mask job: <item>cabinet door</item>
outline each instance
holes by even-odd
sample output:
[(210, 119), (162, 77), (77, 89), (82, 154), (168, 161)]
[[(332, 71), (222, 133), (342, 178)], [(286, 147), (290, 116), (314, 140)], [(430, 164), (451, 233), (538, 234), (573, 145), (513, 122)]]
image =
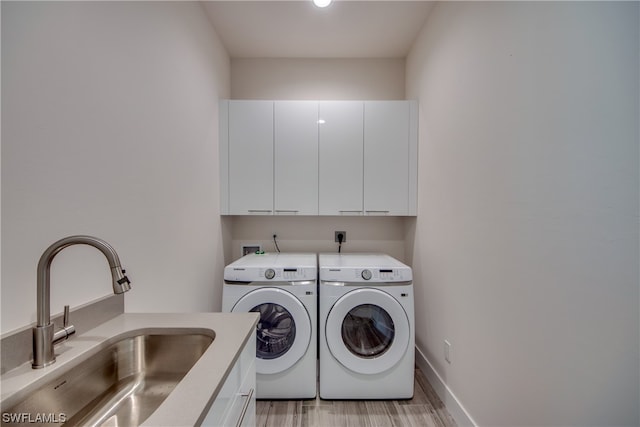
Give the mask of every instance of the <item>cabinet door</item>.
[(319, 105), (319, 211), (320, 215), (363, 215), (363, 101), (321, 101)]
[(229, 198), (229, 214), (273, 214), (273, 167), (274, 163), (273, 130), (273, 101), (245, 101), (233, 100), (229, 101), (228, 122), (229, 144), (228, 148)]
[(243, 426), (241, 427), (255, 426), (256, 416), (256, 397), (255, 393), (256, 387), (256, 373), (255, 366), (256, 362), (255, 339), (249, 339), (253, 344), (248, 344), (244, 349), (234, 369), (239, 369), (239, 373), (240, 379), (232, 401), (229, 406), (221, 426)]
[(318, 103), (314, 101), (276, 101), (274, 105), (275, 163), (274, 209), (276, 214), (287, 215), (318, 215)]
[(409, 200), (410, 150), (410, 104), (406, 101), (366, 101), (364, 109), (364, 209), (366, 215), (409, 215)]
[(256, 340), (250, 338), (244, 346), (238, 359), (231, 369), (225, 381), (204, 418), (202, 425), (207, 427), (230, 426), (251, 426), (255, 424), (256, 398), (255, 394), (256, 384), (256, 372), (255, 368), (256, 356)]

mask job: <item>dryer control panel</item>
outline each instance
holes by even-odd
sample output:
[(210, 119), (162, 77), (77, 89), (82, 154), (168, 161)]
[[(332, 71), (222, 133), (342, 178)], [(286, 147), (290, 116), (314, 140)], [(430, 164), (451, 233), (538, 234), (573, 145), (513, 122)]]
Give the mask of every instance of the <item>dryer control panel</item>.
[(394, 282), (408, 282), (412, 280), (412, 276), (411, 272), (404, 269), (391, 269), (369, 268), (321, 268), (321, 280), (326, 281), (351, 282), (371, 282), (375, 283)]
[(320, 281), (367, 283), (387, 283), (408, 282), (412, 281), (412, 269), (408, 266), (387, 255), (375, 254), (343, 254), (339, 255), (331, 254), (321, 254), (319, 263), (320, 277)]

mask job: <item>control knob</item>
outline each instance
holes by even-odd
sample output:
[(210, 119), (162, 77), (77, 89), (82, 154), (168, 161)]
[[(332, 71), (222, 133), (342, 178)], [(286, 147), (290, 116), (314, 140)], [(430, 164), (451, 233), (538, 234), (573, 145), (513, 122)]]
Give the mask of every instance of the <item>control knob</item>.
[(361, 275), (364, 280), (370, 280), (372, 276), (372, 274), (370, 270), (366, 269), (362, 271)]
[(273, 279), (275, 276), (275, 271), (272, 269), (267, 269), (265, 272), (265, 277), (268, 279)]

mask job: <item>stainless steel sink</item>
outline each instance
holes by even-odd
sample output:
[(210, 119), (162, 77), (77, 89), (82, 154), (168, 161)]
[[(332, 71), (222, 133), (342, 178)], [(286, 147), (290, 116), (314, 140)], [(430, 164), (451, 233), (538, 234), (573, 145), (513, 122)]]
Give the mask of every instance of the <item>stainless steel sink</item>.
[(8, 408), (2, 408), (2, 425), (22, 425), (26, 422), (32, 425), (99, 426), (136, 426), (145, 421), (166, 398), (206, 350), (214, 340), (213, 333), (174, 330), (163, 333), (145, 333), (120, 339), (97, 353), (59, 374), (53, 373), (54, 377), (30, 392), (19, 401)]

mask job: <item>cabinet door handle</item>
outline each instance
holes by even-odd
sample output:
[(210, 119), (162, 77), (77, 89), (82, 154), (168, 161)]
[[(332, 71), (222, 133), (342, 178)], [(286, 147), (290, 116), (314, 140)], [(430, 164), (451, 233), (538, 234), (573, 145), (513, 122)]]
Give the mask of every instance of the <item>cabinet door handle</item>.
[(339, 210), (339, 213), (342, 214), (360, 214), (364, 211), (360, 210)]
[(365, 210), (366, 214), (389, 214), (390, 211), (386, 210)]
[(251, 402), (253, 397), (254, 389), (252, 388), (246, 393), (241, 393), (241, 397), (247, 398), (246, 399), (242, 409), (240, 416), (237, 423), (236, 422), (236, 427), (241, 427), (242, 424), (246, 415), (246, 413)]
[(272, 211), (273, 210), (261, 209), (248, 209), (247, 211), (250, 213), (271, 213)]
[(288, 210), (278, 209), (274, 211), (277, 213), (291, 213), (296, 214), (300, 211), (296, 210)]

